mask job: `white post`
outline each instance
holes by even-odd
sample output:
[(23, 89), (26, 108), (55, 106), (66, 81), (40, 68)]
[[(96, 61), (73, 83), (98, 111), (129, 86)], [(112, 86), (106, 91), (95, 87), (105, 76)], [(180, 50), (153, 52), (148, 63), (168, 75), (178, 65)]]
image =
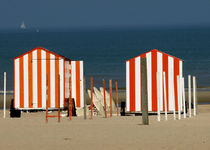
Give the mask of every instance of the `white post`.
[(165, 110), (165, 120), (168, 120), (167, 115), (167, 106), (166, 93), (166, 83), (165, 76), (165, 72), (163, 72), (164, 88), (164, 96)]
[[(173, 99), (172, 97), (174, 104), (173, 112), (174, 120), (176, 120), (176, 115), (175, 102), (175, 93), (174, 82), (177, 82), (175, 81), (173, 82), (172, 80), (171, 83), (173, 88), (172, 89), (172, 93)], [(172, 78), (173, 73), (172, 75), (172, 71), (171, 74), (170, 74)], [(173, 75), (173, 77), (174, 77), (174, 76)]]
[(178, 100), (178, 118), (180, 121), (181, 117), (180, 104), (180, 93), (181, 95), (180, 90), (180, 86), (181, 88), (180, 83), (180, 78), (181, 77), (177, 76), (177, 86)]
[(6, 118), (6, 72), (4, 72), (4, 116), (2, 117)]
[(184, 118), (186, 118), (186, 112), (185, 99), (185, 94), (184, 81), (184, 76), (182, 79), (182, 89), (183, 93), (182, 91), (183, 101), (183, 108), (184, 114)]
[(188, 75), (188, 95), (189, 109), (189, 117), (191, 117), (191, 75)]
[(193, 104), (194, 108), (193, 106), (194, 110), (194, 116), (196, 116), (196, 85), (195, 76), (193, 76)]
[(157, 72), (157, 97), (158, 95), (157, 102), (157, 120), (160, 121), (160, 74), (161, 73)]

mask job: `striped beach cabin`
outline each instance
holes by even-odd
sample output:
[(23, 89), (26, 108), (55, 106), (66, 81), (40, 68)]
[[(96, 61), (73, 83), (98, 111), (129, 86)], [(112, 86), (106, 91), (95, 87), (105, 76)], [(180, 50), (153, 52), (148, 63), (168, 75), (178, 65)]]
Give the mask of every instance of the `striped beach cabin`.
[[(142, 112), (141, 85), (141, 58), (146, 58), (147, 70), (147, 81), (148, 103), (148, 112), (157, 112), (157, 107), (158, 89), (160, 92), (160, 111), (165, 111), (165, 105), (163, 84), (163, 78), (162, 74), (165, 72), (166, 84), (166, 93), (167, 111), (173, 111), (175, 106), (175, 110), (178, 111), (178, 97), (177, 80), (177, 76), (183, 77), (183, 60), (179, 59), (175, 57), (154, 49), (150, 51), (139, 56), (133, 58), (126, 61), (126, 111), (131, 112)], [(159, 88), (157, 82), (157, 71), (161, 74), (159, 79), (160, 83)], [(182, 111), (182, 101), (180, 104)]]
[(46, 99), (48, 95), (48, 108), (53, 109), (58, 108), (58, 103), (60, 99), (60, 108), (64, 107), (65, 98), (69, 98), (69, 80), (71, 74), (72, 97), (75, 101), (76, 107), (84, 107), (83, 78), (83, 61), (73, 61), (50, 51), (41, 47), (37, 47), (13, 59), (14, 71), (14, 105), (13, 103), (15, 109), (25, 110), (36, 109), (46, 109)]

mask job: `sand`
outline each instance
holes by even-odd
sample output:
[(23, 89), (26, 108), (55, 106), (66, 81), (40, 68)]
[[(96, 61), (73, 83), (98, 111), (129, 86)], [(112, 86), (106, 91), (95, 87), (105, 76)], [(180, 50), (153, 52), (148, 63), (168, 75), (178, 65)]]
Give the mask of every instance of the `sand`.
[[(210, 105), (199, 105), (199, 115), (195, 117), (178, 120), (173, 120), (173, 116), (171, 114), (168, 121), (161, 120), (161, 122), (157, 122), (156, 116), (150, 116), (150, 125), (141, 125), (141, 116), (133, 116), (119, 117), (115, 116), (111, 118), (94, 117), (93, 120), (84, 120), (83, 117), (74, 117), (72, 121), (69, 121), (66, 117), (61, 119), (61, 123), (57, 123), (57, 118), (50, 118), (48, 124), (45, 123), (45, 112), (33, 113), (22, 113), (22, 117), (18, 119), (6, 118), (7, 119), (0, 118), (0, 149), (3, 150), (43, 150), (49, 149), (54, 150), (62, 150), (66, 149), (75, 150), (120, 150), (159, 149), (210, 149)], [(164, 119), (163, 114), (160, 119)], [(3, 115), (1, 110), (0, 115)], [(7, 111), (7, 116), (10, 114)]]

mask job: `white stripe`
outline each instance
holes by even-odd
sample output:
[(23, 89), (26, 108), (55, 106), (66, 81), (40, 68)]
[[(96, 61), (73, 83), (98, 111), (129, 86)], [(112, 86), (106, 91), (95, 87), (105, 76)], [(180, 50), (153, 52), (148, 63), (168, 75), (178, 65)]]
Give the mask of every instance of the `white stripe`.
[(50, 55), (50, 60), (51, 58), (50, 63), (50, 72), (51, 70), (50, 75), (50, 82), (51, 88), (50, 86), (51, 92), (50, 90), (51, 97), (50, 95), (51, 101), (51, 108), (55, 108), (55, 56), (51, 54)]
[(131, 62), (127, 61), (126, 64), (126, 107), (127, 111), (130, 111), (130, 87), (129, 86), (130, 82), (129, 71), (130, 73), (129, 67), (129, 63)]
[(140, 96), (141, 91), (140, 86), (140, 57), (136, 57), (138, 58), (135, 58), (135, 111), (140, 111), (140, 99), (141, 101)]
[(62, 59), (60, 60), (59, 61), (59, 67), (60, 81), (60, 107), (64, 107), (64, 69), (63, 64), (64, 66), (64, 60)]
[[(180, 78), (182, 81), (183, 75), (183, 65), (182, 61), (179, 61), (179, 72)], [(180, 98), (180, 102), (181, 112), (183, 108), (182, 109), (183, 103), (182, 104), (183, 100), (183, 96), (182, 98), (183, 89), (182, 91), (183, 86), (181, 84), (180, 86), (181, 90), (179, 91), (181, 92), (180, 95), (181, 95)]]
[(80, 99), (80, 103), (81, 107), (84, 107), (84, 93), (83, 80), (84, 71), (83, 70), (83, 61), (80, 61), (80, 95), (81, 93)]
[(170, 111), (174, 110), (174, 103), (175, 105), (174, 100), (175, 100), (174, 95), (174, 59), (172, 57), (168, 56), (168, 80), (169, 94), (168, 92), (169, 96), (169, 102), (168, 106), (169, 104), (169, 109)]
[(162, 53), (157, 52), (157, 72), (159, 72), (159, 87), (156, 88), (160, 88), (159, 89), (160, 94), (159, 92), (160, 96), (159, 94), (160, 97), (160, 111), (163, 111), (163, 77), (162, 79), (163, 75), (163, 58)]
[(75, 102), (76, 105), (76, 61), (71, 61), (72, 68), (71, 72), (72, 70), (72, 81), (71, 79), (72, 85), (72, 98), (74, 98)]
[(38, 106), (37, 102), (38, 96), (37, 90), (38, 92), (37, 87), (37, 50), (36, 50), (32, 52), (32, 60), (33, 74), (33, 108), (37, 108)]
[(42, 50), (41, 51), (41, 63), (42, 61), (41, 65), (42, 63), (41, 69), (42, 67), (42, 108), (44, 108), (45, 110), (46, 106), (46, 52)]
[(24, 67), (23, 65), (24, 69), (23, 79), (24, 85), (24, 108), (29, 108), (29, 94), (28, 96), (29, 91), (28, 84), (29, 86), (28, 79), (28, 54), (27, 54), (23, 56), (23, 63)]
[(147, 81), (148, 95), (148, 111), (152, 111), (152, 78), (151, 71), (152, 73), (151, 67), (152, 69), (151, 64), (152, 66), (151, 61), (151, 52), (150, 52), (146, 54), (147, 66)]
[(70, 73), (69, 72), (70, 68), (69, 61), (65, 61), (65, 98), (69, 98), (69, 79)]
[(15, 60), (15, 67), (14, 65), (15, 69), (15, 73), (14, 71), (15, 77), (15, 108), (20, 108), (19, 101), (20, 101), (19, 96), (20, 98), (20, 94), (19, 91), (20, 93), (19, 89), (20, 85), (19, 84), (19, 58)]

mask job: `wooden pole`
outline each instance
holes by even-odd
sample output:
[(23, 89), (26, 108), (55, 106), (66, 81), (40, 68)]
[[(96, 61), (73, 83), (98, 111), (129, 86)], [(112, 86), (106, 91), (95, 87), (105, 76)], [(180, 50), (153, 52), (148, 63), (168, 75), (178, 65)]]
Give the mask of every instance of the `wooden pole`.
[(117, 117), (119, 114), (119, 109), (118, 106), (119, 108), (118, 103), (118, 85), (116, 80), (116, 98), (117, 110)]
[(104, 96), (104, 104), (105, 114), (105, 118), (107, 118), (106, 105), (106, 99), (105, 86), (105, 82), (103, 78), (103, 84)]
[(60, 75), (58, 75), (58, 122), (60, 122)]
[(72, 92), (71, 79), (71, 67), (70, 65), (69, 75), (70, 73), (69, 80), (69, 120), (72, 120)]
[(167, 102), (166, 89), (166, 85), (165, 72), (163, 72), (163, 76), (164, 86), (164, 96), (165, 110), (165, 120), (168, 120), (167, 113)]
[(185, 94), (184, 81), (184, 76), (182, 79), (182, 89), (183, 103), (183, 108), (184, 114), (184, 118), (186, 118), (186, 112), (185, 99)]
[(197, 93), (196, 89), (197, 91), (196, 84), (196, 79), (194, 75), (193, 77), (193, 97), (194, 111), (194, 116), (196, 116), (197, 112), (197, 97), (196, 96), (197, 94), (196, 91)]
[(181, 115), (180, 104), (180, 93), (181, 95), (180, 90), (180, 85), (181, 87), (180, 82), (180, 76), (177, 76), (177, 86), (178, 100), (178, 119), (180, 120), (181, 119)]
[(48, 75), (46, 75), (46, 123), (48, 123)]
[(160, 72), (157, 72), (157, 120), (160, 121), (161, 120), (160, 115)]
[[(176, 114), (175, 101), (175, 88), (174, 84), (174, 82), (177, 82), (175, 81), (173, 82), (171, 79), (171, 84), (172, 86), (173, 87), (174, 87), (173, 89), (172, 87), (172, 94), (173, 99), (172, 97), (174, 106), (173, 108), (173, 112), (174, 120), (176, 120)], [(173, 72), (170, 72), (170, 76), (174, 78), (173, 74), (171, 73)]]
[(83, 93), (84, 103), (84, 119), (86, 119), (86, 103), (85, 94), (86, 88), (85, 75), (83, 78), (83, 89), (84, 95)]
[(142, 89), (141, 87), (142, 97), (142, 124), (145, 125), (149, 125), (148, 110), (148, 100), (147, 85), (147, 69), (146, 58), (141, 58), (141, 85)]
[(91, 77), (91, 120), (93, 117), (93, 77)]
[(4, 113), (3, 117), (6, 118), (6, 72), (4, 72)]
[(188, 75), (188, 94), (189, 108), (189, 116), (191, 119), (191, 75)]
[(112, 80), (109, 80), (109, 84), (110, 94), (110, 117), (112, 117)]

